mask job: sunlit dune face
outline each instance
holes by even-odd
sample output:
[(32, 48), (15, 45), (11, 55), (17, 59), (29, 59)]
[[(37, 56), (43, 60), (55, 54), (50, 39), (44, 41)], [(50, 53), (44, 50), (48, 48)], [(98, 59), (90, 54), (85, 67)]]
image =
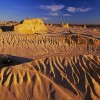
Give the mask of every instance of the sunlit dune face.
[[(32, 98), (39, 98), (36, 96), (41, 95), (45, 95), (46, 92), (49, 96), (49, 99), (51, 98), (55, 98), (56, 99), (59, 97), (58, 94), (61, 93), (60, 98), (65, 98), (69, 96), (69, 98), (71, 98), (73, 97), (81, 99), (81, 97), (77, 97), (81, 94), (79, 93), (86, 93), (85, 98), (89, 98), (88, 97), (90, 94), (91, 98), (99, 98), (99, 79), (98, 75), (99, 73), (100, 57), (96, 56), (88, 55), (85, 55), (81, 56), (67, 57), (63, 56), (55, 57), (51, 57), (36, 59), (30, 62), (24, 64), (18, 65), (15, 66), (17, 67), (13, 67), (3, 68), (1, 71), (2, 75), (1, 78), (2, 80), (0, 84), (4, 87), (3, 90), (5, 90), (5, 88), (10, 88), (10, 90), (13, 86), (13, 92), (16, 94), (20, 87), (20, 95), (19, 93), (16, 95), (17, 99), (19, 94), (19, 98), (24, 98), (25, 94), (28, 97), (30, 94), (31, 93)], [(33, 94), (32, 89), (37, 93), (38, 93), (35, 97)], [(64, 91), (68, 92), (66, 93), (68, 94), (64, 94)], [(92, 91), (92, 93), (88, 91), (88, 90)], [(45, 99), (48, 98), (48, 97), (43, 98)], [(61, 88), (62, 86), (64, 88)], [(23, 89), (26, 88), (26, 90)], [(12, 98), (14, 97), (12, 96), (11, 96)], [(63, 90), (66, 89), (68, 90)], [(5, 77), (6, 75), (6, 79)], [(59, 87), (60, 85), (61, 87)], [(60, 88), (60, 92), (59, 90)], [(24, 90), (24, 94), (23, 93)], [(21, 95), (22, 93), (23, 95)], [(11, 92), (12, 94), (12, 91)], [(28, 91), (30, 92), (27, 92)]]

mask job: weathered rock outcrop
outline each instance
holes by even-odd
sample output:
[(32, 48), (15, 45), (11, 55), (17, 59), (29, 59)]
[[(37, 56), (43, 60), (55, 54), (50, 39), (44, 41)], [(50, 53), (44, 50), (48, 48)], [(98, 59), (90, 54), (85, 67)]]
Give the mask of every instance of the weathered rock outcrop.
[(84, 24), (84, 28), (87, 28), (86, 24), (85, 26)]
[(40, 19), (26, 19), (22, 21), (21, 24), (17, 24), (19, 25), (14, 26), (14, 31), (18, 32), (19, 33), (39, 33), (37, 32), (41, 33), (45, 33), (47, 30), (46, 26), (45, 26), (43, 21)]
[(67, 23), (61, 26), (64, 28), (69, 28), (69, 24)]

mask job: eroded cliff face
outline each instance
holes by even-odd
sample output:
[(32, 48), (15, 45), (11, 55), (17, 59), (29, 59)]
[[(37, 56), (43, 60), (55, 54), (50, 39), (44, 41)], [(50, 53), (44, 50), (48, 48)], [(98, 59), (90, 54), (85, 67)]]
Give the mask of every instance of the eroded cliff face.
[(15, 26), (14, 27), (14, 31), (18, 32), (19, 33), (46, 33), (47, 29), (45, 25), (44, 26), (44, 22), (40, 19), (26, 19), (22, 21), (22, 23)]

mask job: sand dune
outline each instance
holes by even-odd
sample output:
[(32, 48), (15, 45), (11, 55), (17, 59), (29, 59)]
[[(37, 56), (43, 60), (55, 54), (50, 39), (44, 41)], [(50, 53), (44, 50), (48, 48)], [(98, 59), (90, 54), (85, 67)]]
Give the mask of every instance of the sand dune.
[[(10, 67), (6, 67), (0, 70), (0, 84), (2, 91), (0, 94), (1, 99), (3, 99), (4, 100), (5, 96), (10, 99), (22, 99), (28, 100), (26, 99), (42, 100), (57, 99), (62, 100), (60, 99), (67, 100), (65, 99), (73, 100), (78, 99), (82, 100), (84, 99), (88, 99), (92, 98), (92, 99), (96, 100), (100, 98), (100, 85), (99, 87), (100, 81), (100, 66), (99, 68), (100, 62), (100, 56), (84, 55), (82, 56), (68, 57), (59, 56), (61, 57), (50, 57), (38, 59), (36, 59), (31, 62), (23, 64)], [(6, 94), (2, 94), (3, 91)]]
[(62, 34), (48, 34), (40, 35), (42, 34), (28, 35), (18, 34), (10, 32), (12, 33), (7, 32), (9, 33), (0, 34), (0, 54), (3, 55), (7, 54), (8, 58), (10, 54), (10, 57), (15, 61), (20, 63), (3, 66), (0, 67), (0, 99), (3, 100), (57, 100), (88, 100), (92, 99), (95, 100), (99, 100), (100, 98), (100, 40), (92, 36), (76, 34), (68, 34), (70, 33)]

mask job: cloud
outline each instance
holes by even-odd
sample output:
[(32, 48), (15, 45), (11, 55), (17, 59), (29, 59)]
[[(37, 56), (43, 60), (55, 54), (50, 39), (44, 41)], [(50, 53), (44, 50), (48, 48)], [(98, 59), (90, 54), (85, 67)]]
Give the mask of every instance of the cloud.
[(66, 14), (55, 12), (51, 12), (48, 14), (46, 15), (53, 16), (67, 16), (67, 17), (72, 15), (70, 14)]
[(55, 12), (51, 12), (48, 14), (46, 15), (53, 16), (71, 16), (71, 14), (66, 14)]
[(49, 20), (49, 18), (47, 17), (40, 17), (41, 19), (45, 21)]
[(47, 15), (54, 16), (59, 16), (59, 13), (53, 12), (52, 12)]
[(64, 8), (64, 5), (41, 5), (40, 8), (45, 10), (49, 10), (53, 12), (56, 12)]
[(69, 14), (63, 14), (63, 16), (72, 16)]
[(86, 12), (92, 9), (90, 8), (83, 8), (81, 7), (77, 8), (73, 7), (69, 7), (68, 6), (67, 11), (75, 13), (73, 12)]
[(67, 11), (72, 12), (76, 12), (76, 8), (72, 7), (68, 7), (67, 10)]

